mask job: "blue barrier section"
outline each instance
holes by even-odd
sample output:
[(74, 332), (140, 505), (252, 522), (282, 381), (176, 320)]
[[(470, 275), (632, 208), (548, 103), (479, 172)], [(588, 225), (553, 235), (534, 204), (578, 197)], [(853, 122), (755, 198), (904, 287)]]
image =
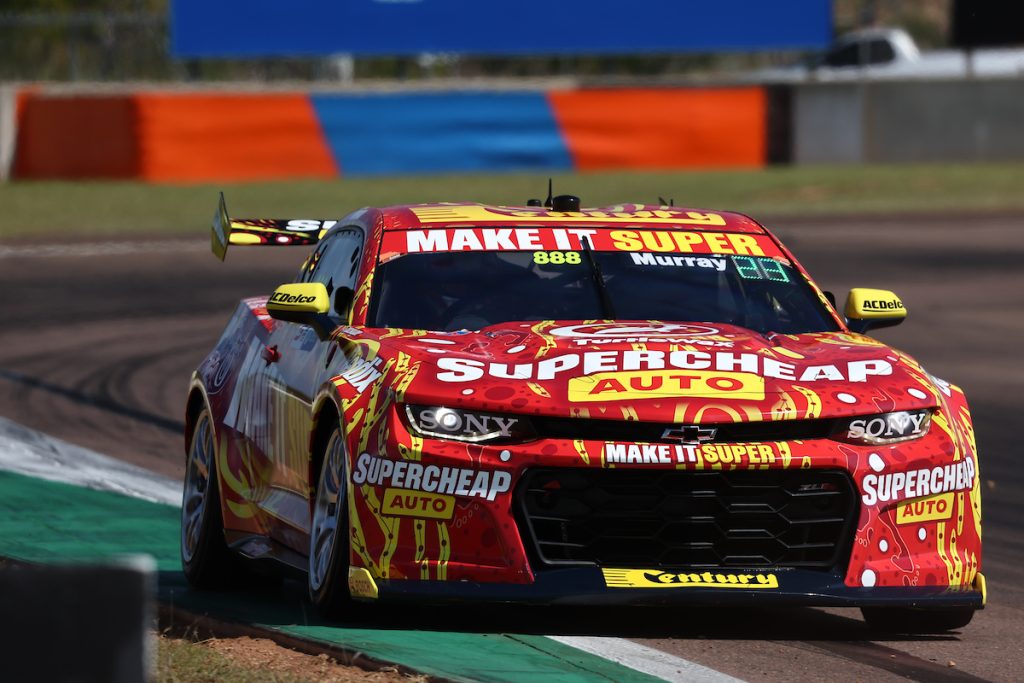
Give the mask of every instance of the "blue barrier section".
[(575, 0), (289, 0), (171, 0), (172, 51), (176, 57), (216, 57), (326, 55), (341, 52), (363, 55), (407, 55), (425, 52), (452, 52), (489, 55), (534, 54), (618, 54), (664, 52), (694, 52), (816, 48), (827, 46), (832, 36), (832, 0), (630, 0), (626, 2)]
[(571, 170), (572, 164), (567, 147), (558, 129), (546, 96), (542, 93), (470, 93), (391, 95), (315, 95), (311, 98), (320, 123), (343, 176), (438, 172)]

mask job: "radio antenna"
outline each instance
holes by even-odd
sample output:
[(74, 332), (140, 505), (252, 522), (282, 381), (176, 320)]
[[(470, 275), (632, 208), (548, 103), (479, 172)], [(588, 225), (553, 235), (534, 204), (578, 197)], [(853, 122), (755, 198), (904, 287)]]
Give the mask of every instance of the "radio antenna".
[(549, 177), (549, 181), (548, 194), (543, 206), (548, 208), (552, 208), (553, 194), (553, 184), (552, 179), (553, 178)]

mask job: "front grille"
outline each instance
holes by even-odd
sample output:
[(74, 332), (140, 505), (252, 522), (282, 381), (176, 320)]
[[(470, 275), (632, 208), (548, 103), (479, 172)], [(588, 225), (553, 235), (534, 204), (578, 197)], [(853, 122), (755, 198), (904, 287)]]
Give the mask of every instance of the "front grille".
[[(532, 416), (530, 420), (540, 438), (580, 440), (595, 440), (656, 443), (660, 442), (679, 443), (662, 439), (665, 429), (679, 428), (679, 424), (649, 422)], [(833, 432), (837, 421), (833, 419), (811, 419), (729, 423), (700, 425), (706, 427), (714, 427), (718, 430), (712, 441), (718, 443), (741, 443), (767, 441), (807, 440), (828, 438)]]
[(723, 567), (793, 567), (828, 570), (839, 565), (849, 551), (858, 503), (849, 474), (838, 470), (679, 471), (671, 470), (582, 469), (530, 469), (517, 487), (517, 521), (524, 541), (542, 565), (588, 564), (658, 568)]

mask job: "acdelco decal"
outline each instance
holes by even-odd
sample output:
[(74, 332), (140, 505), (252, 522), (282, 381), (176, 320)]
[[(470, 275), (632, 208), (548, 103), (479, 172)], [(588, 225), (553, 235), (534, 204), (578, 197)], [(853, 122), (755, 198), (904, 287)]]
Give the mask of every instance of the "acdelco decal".
[(905, 502), (897, 506), (896, 521), (899, 525), (947, 519), (952, 515), (954, 493), (946, 493)]
[(389, 232), (384, 235), (381, 251), (382, 261), (399, 254), (471, 251), (578, 251), (589, 247), (597, 251), (642, 252), (761, 256), (783, 256), (769, 236), (738, 233), (671, 230), (606, 230), (583, 228), (556, 227), (510, 228), (474, 227), (470, 228), (426, 229)]
[(364, 453), (358, 457), (352, 473), (352, 482), (357, 485), (383, 486), (465, 497), (477, 497), (493, 501), (497, 494), (508, 492), (511, 482), (511, 474), (504, 471), (483, 471), (471, 469), (432, 465), (424, 465), (418, 462), (389, 460)]
[(870, 473), (864, 476), (861, 487), (863, 491), (862, 500), (867, 505), (897, 501), (968, 489), (973, 487), (975, 474), (975, 465), (971, 458), (954, 463), (937, 467), (885, 474)]
[(312, 303), (316, 301), (316, 297), (312, 296), (293, 294), (289, 294), (281, 292), (276, 292), (270, 297), (269, 302), (277, 304), (299, 304)]
[(865, 300), (861, 306), (864, 310), (873, 311), (904, 310), (905, 308), (902, 301), (889, 299), (890, 300), (877, 299), (879, 300)]
[(755, 374), (761, 377), (804, 382), (831, 381), (866, 382), (869, 376), (892, 375), (892, 365), (884, 359), (852, 361), (840, 364), (813, 365), (800, 368), (792, 364), (753, 353), (688, 351), (633, 350), (629, 351), (591, 351), (553, 356), (536, 362), (514, 363), (486, 362), (468, 358), (442, 357), (437, 360), (438, 380), (448, 383), (459, 383), (476, 381), (487, 375), (495, 378), (544, 381), (553, 379), (561, 374), (588, 375), (601, 372), (632, 372), (673, 369), (686, 370), (707, 370), (722, 373), (735, 372)]
[(387, 488), (383, 495), (381, 512), (385, 515), (448, 520), (454, 516), (455, 500), (452, 496), (405, 489)]
[(707, 588), (756, 589), (779, 589), (778, 577), (774, 574), (765, 573), (749, 574), (741, 574), (714, 572), (701, 572), (677, 573), (646, 569), (630, 569), (602, 568), (605, 585), (610, 588)]
[(760, 401), (764, 399), (764, 378), (747, 373), (657, 370), (656, 371), (610, 372), (572, 378), (568, 384), (568, 401), (576, 402), (613, 401), (671, 397), (726, 398)]

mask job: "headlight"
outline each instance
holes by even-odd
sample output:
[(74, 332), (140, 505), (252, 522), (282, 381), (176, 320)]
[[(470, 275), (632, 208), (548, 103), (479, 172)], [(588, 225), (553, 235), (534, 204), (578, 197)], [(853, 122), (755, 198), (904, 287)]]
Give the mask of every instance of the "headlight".
[(876, 445), (890, 444), (915, 439), (925, 436), (929, 430), (932, 410), (926, 410), (901, 411), (869, 416), (856, 417), (840, 421), (833, 435), (835, 439), (859, 444)]
[(532, 439), (535, 435), (529, 422), (524, 416), (513, 416), (437, 406), (406, 405), (405, 409), (411, 431), (421, 436), (477, 443), (517, 442)]

